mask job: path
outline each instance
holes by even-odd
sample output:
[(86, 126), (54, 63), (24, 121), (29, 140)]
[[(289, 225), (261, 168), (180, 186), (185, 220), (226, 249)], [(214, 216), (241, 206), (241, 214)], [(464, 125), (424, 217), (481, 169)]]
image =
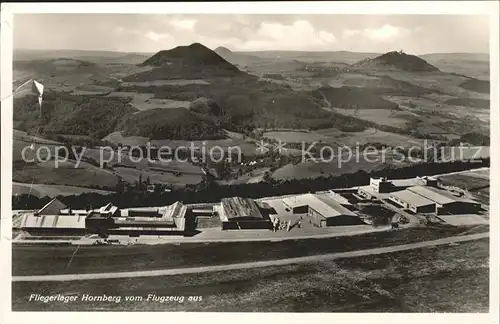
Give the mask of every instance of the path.
[(435, 240), (395, 246), (344, 252), (302, 257), (291, 258), (276, 260), (251, 262), (222, 265), (172, 269), (121, 272), (103, 273), (75, 274), (51, 275), (17, 276), (12, 277), (12, 282), (18, 282), (59, 281), (89, 280), (100, 279), (129, 278), (179, 275), (201, 273), (234, 270), (238, 270), (276, 266), (281, 266), (302, 263), (307, 263), (334, 260), (336, 259), (356, 257), (396, 252), (447, 244), (462, 242), (481, 239), (489, 237), (489, 233), (481, 233), (465, 236), (456, 236)]

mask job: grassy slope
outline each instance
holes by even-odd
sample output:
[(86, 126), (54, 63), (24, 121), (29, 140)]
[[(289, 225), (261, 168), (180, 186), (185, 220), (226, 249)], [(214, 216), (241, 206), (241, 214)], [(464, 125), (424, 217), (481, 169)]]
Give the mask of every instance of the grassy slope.
[[(173, 311), (292, 312), (487, 312), (489, 300), (488, 239), (452, 246), (419, 249), (410, 251), (309, 264), (204, 274), (125, 279), (114, 279), (103, 281), (90, 281), (43, 283), (13, 283), (13, 310), (56, 310)], [(55, 294), (93, 294), (122, 295), (122, 302), (55, 303), (27, 302), (30, 293)], [(145, 296), (155, 294), (159, 296), (186, 296), (183, 303), (128, 302), (124, 300), (124, 295)], [(188, 301), (188, 296), (201, 296), (203, 300), (196, 302)]]

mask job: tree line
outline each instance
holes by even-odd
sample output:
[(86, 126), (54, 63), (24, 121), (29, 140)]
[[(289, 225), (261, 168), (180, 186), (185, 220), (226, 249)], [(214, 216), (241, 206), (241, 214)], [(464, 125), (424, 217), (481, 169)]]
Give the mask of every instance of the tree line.
[[(490, 158), (477, 161), (456, 161), (444, 163), (423, 163), (402, 167), (391, 166), (382, 170), (367, 172), (363, 170), (354, 173), (308, 179), (298, 179), (283, 181), (278, 181), (268, 178), (266, 182), (248, 184), (226, 185), (219, 185), (214, 181), (206, 178), (202, 185), (188, 186), (168, 192), (153, 192), (129, 191), (107, 195), (102, 195), (94, 193), (87, 193), (62, 197), (58, 197), (63, 203), (74, 208), (97, 208), (110, 202), (122, 208), (137, 206), (159, 206), (171, 204), (179, 200), (185, 204), (206, 202), (210, 203), (219, 202), (221, 198), (237, 196), (253, 198), (255, 199), (264, 197), (303, 193), (365, 185), (369, 182), (370, 177), (407, 178), (426, 175), (430, 176), (443, 173), (454, 172), (483, 167), (490, 167)], [(52, 198), (47, 197), (39, 198), (25, 194), (12, 197), (13, 209), (35, 209), (40, 208)]]

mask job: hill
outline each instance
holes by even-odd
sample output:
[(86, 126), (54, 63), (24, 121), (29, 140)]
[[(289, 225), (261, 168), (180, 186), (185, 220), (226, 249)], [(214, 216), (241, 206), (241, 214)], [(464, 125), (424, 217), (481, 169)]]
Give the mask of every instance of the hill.
[(395, 69), (407, 72), (436, 72), (440, 70), (438, 68), (430, 64), (421, 58), (417, 56), (405, 53), (401, 51), (392, 51), (379, 56), (373, 59), (368, 58), (359, 62), (354, 64), (353, 67), (370, 68)]
[(242, 66), (246, 66), (250, 64), (255, 63), (262, 61), (262, 58), (259, 58), (258, 56), (246, 54), (241, 52), (234, 52), (229, 49), (225, 47), (220, 46), (215, 49), (215, 53), (216, 53), (229, 62), (233, 64)]
[(160, 67), (168, 66), (172, 64), (186, 65), (211, 65), (231, 69), (235, 69), (232, 65), (226, 61), (216, 53), (203, 45), (198, 43), (194, 43), (188, 46), (179, 46), (173, 49), (160, 51), (143, 62), (142, 65), (146, 65)]
[(225, 55), (229, 55), (233, 53), (231, 50), (226, 47), (220, 46), (213, 51), (216, 53), (221, 56)]
[(130, 115), (122, 119), (115, 129), (122, 132), (125, 136), (138, 136), (147, 137), (153, 139), (181, 139), (185, 140), (208, 139), (217, 139), (224, 138), (224, 132), (220, 127), (215, 124), (214, 120), (208, 117), (200, 115), (183, 108), (175, 109), (154, 109)]
[(14, 111), (13, 116), (14, 128), (19, 130), (28, 131), (38, 130), (39, 133), (47, 136), (59, 134), (72, 135), (87, 135), (93, 138), (102, 138), (114, 130), (115, 126), (120, 119), (126, 115), (137, 111), (127, 103), (129, 100), (121, 98), (115, 98), (80, 96), (72, 95), (60, 92), (48, 92), (44, 94), (42, 110), (42, 115), (41, 117), (37, 99), (30, 96), (15, 99), (13, 105)]
[(180, 79), (207, 79), (223, 77), (237, 77), (248, 76), (235, 66), (224, 59), (216, 53), (203, 45), (198, 43), (195, 43), (188, 46), (179, 46), (173, 49), (160, 51), (144, 61), (140, 66), (147, 66), (152, 67), (152, 70), (127, 76), (122, 80), (126, 82), (141, 82), (157, 80)]

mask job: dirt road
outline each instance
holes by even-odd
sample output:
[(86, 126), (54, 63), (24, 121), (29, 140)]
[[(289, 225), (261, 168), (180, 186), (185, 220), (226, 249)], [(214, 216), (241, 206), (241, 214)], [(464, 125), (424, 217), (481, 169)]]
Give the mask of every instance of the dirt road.
[(156, 270), (104, 273), (73, 274), (55, 275), (17, 276), (12, 277), (12, 282), (31, 281), (63, 281), (86, 280), (121, 278), (146, 277), (176, 275), (236, 270), (274, 266), (279, 266), (302, 263), (308, 263), (370, 255), (388, 253), (448, 244), (468, 241), (481, 239), (489, 237), (489, 233), (481, 233), (463, 236), (456, 236), (435, 240), (395, 246), (344, 252), (302, 257), (291, 258), (276, 260), (240, 263), (223, 265), (184, 268)]

